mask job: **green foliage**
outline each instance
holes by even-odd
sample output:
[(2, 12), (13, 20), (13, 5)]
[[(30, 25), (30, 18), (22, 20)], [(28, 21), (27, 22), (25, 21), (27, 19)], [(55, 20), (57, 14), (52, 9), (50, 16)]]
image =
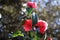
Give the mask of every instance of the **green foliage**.
[(20, 31), (19, 30), (17, 31), (13, 34), (13, 37), (21, 36), (24, 37), (24, 34)]

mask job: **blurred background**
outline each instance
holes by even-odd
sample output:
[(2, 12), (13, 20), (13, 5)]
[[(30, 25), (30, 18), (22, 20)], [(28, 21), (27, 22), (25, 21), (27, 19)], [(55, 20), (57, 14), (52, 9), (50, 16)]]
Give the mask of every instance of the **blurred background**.
[[(7, 35), (8, 33), (12, 33), (15, 32), (16, 29), (18, 29), (20, 25), (21, 26), (22, 25), (21, 22), (23, 22), (23, 19), (20, 19), (21, 16), (23, 16), (23, 15), (26, 16), (26, 15), (24, 15), (24, 13), (21, 11), (21, 8), (27, 8), (22, 6), (23, 4), (27, 3), (28, 1), (36, 2), (38, 6), (38, 8), (35, 10), (38, 13), (39, 18), (41, 18), (42, 20), (45, 20), (46, 22), (48, 22), (49, 26), (48, 26), (49, 29), (47, 30), (48, 35), (47, 36), (51, 35), (51, 37), (53, 38), (53, 40), (60, 40), (60, 0), (0, 0), (0, 38), (7, 37)], [(25, 12), (25, 10), (24, 11), (26, 14), (27, 12)], [(20, 21), (20, 20), (22, 20)], [(22, 15), (23, 14), (23, 15)], [(27, 16), (28, 17), (28, 16)], [(20, 22), (20, 23), (19, 23)], [(8, 40), (9, 40), (9, 39)]]

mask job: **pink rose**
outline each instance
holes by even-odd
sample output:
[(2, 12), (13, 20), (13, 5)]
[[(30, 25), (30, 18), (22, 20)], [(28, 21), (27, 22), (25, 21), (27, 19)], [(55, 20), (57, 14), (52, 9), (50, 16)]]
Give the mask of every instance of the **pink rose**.
[(37, 4), (34, 2), (27, 2), (27, 6), (33, 8), (37, 8)]
[(24, 30), (27, 31), (31, 31), (32, 29), (32, 20), (26, 20), (23, 26)]
[(36, 27), (37, 25), (40, 29), (40, 33), (44, 34), (47, 29), (48, 23), (42, 20), (38, 20), (38, 24), (37, 22)]

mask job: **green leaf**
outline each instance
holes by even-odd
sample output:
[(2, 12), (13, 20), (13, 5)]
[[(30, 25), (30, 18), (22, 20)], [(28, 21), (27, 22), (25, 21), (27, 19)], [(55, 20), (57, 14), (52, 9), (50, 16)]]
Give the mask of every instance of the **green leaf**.
[(27, 7), (28, 15), (32, 15), (31, 14), (34, 9), (32, 8), (28, 8)]
[(32, 16), (32, 24), (35, 25), (38, 21), (38, 15), (34, 12)]
[(24, 35), (25, 34), (21, 33), (21, 31), (16, 31), (13, 35), (13, 37), (21, 36), (24, 37)]

